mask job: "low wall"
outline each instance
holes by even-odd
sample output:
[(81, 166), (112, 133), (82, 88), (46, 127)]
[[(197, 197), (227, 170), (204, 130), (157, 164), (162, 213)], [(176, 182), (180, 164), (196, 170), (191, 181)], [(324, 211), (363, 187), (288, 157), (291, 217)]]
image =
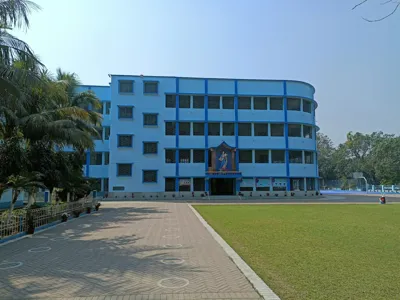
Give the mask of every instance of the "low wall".
[(233, 198), (238, 199), (242, 198), (266, 199), (280, 197), (292, 197), (296, 198), (301, 197), (308, 197), (310, 198), (319, 196), (319, 191), (294, 191), (290, 192), (280, 191), (274, 191), (270, 192), (262, 191), (253, 191), (251, 192), (241, 192), (237, 195), (227, 196), (210, 196), (205, 192), (166, 192), (144, 193), (113, 192), (105, 193), (104, 195), (97, 197), (97, 199), (114, 200), (152, 200), (156, 201), (169, 200), (191, 200), (195, 199), (197, 200), (202, 198), (207, 199), (211, 198), (212, 199), (220, 198), (224, 199)]

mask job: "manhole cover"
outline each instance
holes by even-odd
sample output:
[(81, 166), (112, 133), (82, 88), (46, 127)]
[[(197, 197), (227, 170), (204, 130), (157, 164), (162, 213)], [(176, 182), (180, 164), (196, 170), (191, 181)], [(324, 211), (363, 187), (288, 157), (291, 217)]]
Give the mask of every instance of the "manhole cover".
[(166, 244), (165, 243), (164, 248), (172, 249), (181, 248), (184, 246), (181, 244)]
[(184, 278), (176, 277), (171, 277), (169, 278), (165, 278), (159, 281), (158, 282), (157, 284), (159, 287), (173, 289), (177, 289), (182, 288), (188, 285), (190, 281)]
[(46, 252), (51, 250), (51, 248), (49, 247), (39, 247), (37, 248), (33, 248), (27, 251), (30, 252), (36, 253), (39, 252)]
[(168, 239), (168, 238), (172, 239), (176, 239), (180, 237), (179, 235), (165, 235), (162, 237)]
[(160, 260), (161, 263), (171, 265), (176, 265), (181, 264), (185, 262), (185, 260), (177, 258), (168, 258), (166, 259)]
[(49, 240), (54, 241), (66, 240), (70, 238), (67, 237), (56, 237)]
[(4, 262), (0, 263), (0, 270), (4, 270), (16, 268), (21, 266), (24, 264), (21, 262)]

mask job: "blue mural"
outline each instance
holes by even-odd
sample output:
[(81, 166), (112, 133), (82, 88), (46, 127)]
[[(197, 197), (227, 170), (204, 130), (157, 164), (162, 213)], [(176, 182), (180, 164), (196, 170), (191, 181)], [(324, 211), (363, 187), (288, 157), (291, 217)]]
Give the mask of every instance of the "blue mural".
[(231, 171), (233, 170), (232, 165), (232, 160), (233, 156), (232, 154), (233, 148), (229, 147), (226, 143), (222, 143), (221, 145), (216, 148), (216, 157), (215, 155), (216, 162), (215, 160), (216, 171), (222, 172)]

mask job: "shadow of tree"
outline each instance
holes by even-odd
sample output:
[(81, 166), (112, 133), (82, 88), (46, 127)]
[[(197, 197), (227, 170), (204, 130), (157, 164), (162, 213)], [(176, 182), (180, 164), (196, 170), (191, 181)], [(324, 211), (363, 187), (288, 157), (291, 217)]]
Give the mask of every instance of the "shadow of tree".
[[(109, 295), (147, 294), (157, 288), (157, 281), (163, 278), (172, 276), (187, 277), (192, 277), (195, 272), (204, 272), (199, 268), (184, 264), (163, 264), (162, 260), (180, 257), (175, 255), (177, 251), (186, 250), (190, 248), (168, 249), (152, 241), (139, 232), (135, 232), (135, 224), (151, 219), (162, 219), (170, 212), (166, 209), (158, 209), (151, 207), (103, 207), (91, 217), (80, 217), (73, 222), (69, 221), (58, 226), (46, 232), (38, 233), (31, 237), (0, 247), (0, 261), (19, 262), (23, 263), (22, 267), (0, 271), (0, 299), (11, 297), (19, 299), (35, 297), (73, 297)], [(51, 251), (32, 253), (27, 250), (39, 247), (50, 247)], [(52, 240), (57, 237), (66, 239)], [(179, 289), (173, 291), (179, 292)]]

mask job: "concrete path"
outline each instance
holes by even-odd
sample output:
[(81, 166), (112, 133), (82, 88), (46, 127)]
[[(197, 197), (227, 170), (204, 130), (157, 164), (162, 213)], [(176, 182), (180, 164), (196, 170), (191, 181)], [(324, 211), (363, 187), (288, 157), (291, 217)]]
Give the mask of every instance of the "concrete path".
[(259, 295), (204, 227), (185, 203), (155, 203), (119, 202), (117, 203), (104, 203), (98, 214), (80, 218), (44, 232), (0, 247), (0, 299), (28, 299), (32, 298), (47, 299), (126, 300), (149, 299), (260, 299)]

